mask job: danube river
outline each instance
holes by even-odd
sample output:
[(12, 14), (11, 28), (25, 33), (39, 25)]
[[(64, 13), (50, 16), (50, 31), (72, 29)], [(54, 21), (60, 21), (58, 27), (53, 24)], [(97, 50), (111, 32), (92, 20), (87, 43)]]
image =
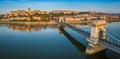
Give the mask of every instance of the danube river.
[[(92, 55), (86, 55), (85, 53), (85, 49), (88, 43), (87, 42), (83, 36), (75, 32), (68, 28), (64, 28), (66, 29), (61, 31), (57, 28), (57, 25), (28, 25), (10, 24), (0, 24), (0, 59), (120, 59), (120, 54), (115, 52), (108, 49), (105, 50), (99, 53)], [(109, 28), (113, 31), (118, 33), (119, 35), (120, 33), (120, 22), (114, 22), (116, 23), (111, 23), (107, 24), (107, 28)], [(88, 25), (82, 25), (80, 26), (75, 26), (77, 27), (87, 31), (90, 32), (90, 26)]]

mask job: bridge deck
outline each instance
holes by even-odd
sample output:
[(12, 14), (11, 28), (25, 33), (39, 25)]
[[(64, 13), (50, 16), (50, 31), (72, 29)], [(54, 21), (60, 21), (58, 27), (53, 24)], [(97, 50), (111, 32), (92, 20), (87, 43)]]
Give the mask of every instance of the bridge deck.
[(89, 38), (90, 37), (90, 33), (87, 32), (81, 29), (75, 27), (66, 23), (62, 22), (62, 24), (66, 26), (80, 34), (81, 34), (85, 37)]
[[(100, 38), (99, 43), (103, 45), (107, 48), (117, 52), (120, 53), (120, 40), (119, 39), (120, 37), (112, 36), (108, 33), (109, 31), (108, 32), (102, 31), (102, 32), (106, 33), (107, 38), (105, 39), (107, 40), (101, 40)], [(73, 30), (82, 35), (85, 37), (90, 38), (90, 33), (87, 32), (81, 29), (75, 27), (64, 22), (60, 23), (63, 24), (63, 25), (68, 27)]]
[(118, 43), (114, 42), (113, 42), (106, 40), (105, 41), (99, 40), (99, 43), (103, 45), (107, 48), (116, 52), (120, 53), (120, 45)]

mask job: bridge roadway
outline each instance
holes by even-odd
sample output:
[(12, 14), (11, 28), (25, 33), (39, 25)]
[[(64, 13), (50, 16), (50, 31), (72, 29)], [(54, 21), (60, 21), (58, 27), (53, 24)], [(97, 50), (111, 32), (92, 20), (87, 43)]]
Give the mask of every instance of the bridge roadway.
[(74, 31), (75, 31), (80, 34), (81, 34), (85, 37), (90, 38), (90, 33), (87, 32), (81, 29), (75, 27), (64, 22), (61, 23), (65, 26), (66, 26)]
[[(101, 44), (105, 46), (105, 47), (118, 53), (120, 53), (120, 42), (119, 38), (115, 36), (111, 36), (110, 33), (108, 33), (110, 31), (106, 30), (109, 31), (104, 33), (106, 33), (106, 39), (104, 40), (100, 39), (99, 42), (99, 44)], [(81, 29), (75, 27), (71, 25), (64, 22), (60, 23), (63, 24), (65, 26), (66, 26), (74, 31), (75, 31), (80, 34), (81, 34), (85, 37), (90, 38), (90, 33), (87, 32)], [(104, 32), (104, 31), (103, 30), (103, 32)], [(113, 33), (113, 35), (114, 35), (114, 34)]]

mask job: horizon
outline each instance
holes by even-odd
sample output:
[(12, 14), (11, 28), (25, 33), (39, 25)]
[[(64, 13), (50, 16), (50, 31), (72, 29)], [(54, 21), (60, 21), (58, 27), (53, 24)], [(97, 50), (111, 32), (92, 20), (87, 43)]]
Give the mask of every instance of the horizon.
[(65, 10), (78, 11), (82, 12), (93, 11), (105, 13), (120, 13), (120, 6), (119, 8), (120, 1), (118, 0), (103, 0), (105, 1), (101, 0), (69, 0), (71, 1), (67, 0), (16, 0), (18, 1), (14, 0), (1, 0), (0, 3), (1, 8), (0, 10), (0, 14), (6, 14), (10, 12), (11, 11), (23, 10), (27, 10), (27, 8), (31, 8), (31, 10), (38, 10), (47, 11), (49, 12), (55, 10)]

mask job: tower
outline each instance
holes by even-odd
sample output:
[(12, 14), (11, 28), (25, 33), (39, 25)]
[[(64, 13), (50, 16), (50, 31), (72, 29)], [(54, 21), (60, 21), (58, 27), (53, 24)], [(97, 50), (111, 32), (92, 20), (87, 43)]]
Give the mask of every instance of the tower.
[(104, 20), (95, 20), (97, 21), (92, 22), (91, 29), (91, 33), (90, 38), (87, 38), (87, 40), (89, 44), (86, 50), (86, 53), (89, 54), (93, 54), (101, 51), (105, 49), (105, 47), (104, 46), (99, 44), (99, 40), (100, 40), (106, 39), (106, 34), (102, 32), (101, 31), (101, 30), (106, 31), (106, 21)]
[(29, 16), (31, 12), (31, 9), (29, 7), (27, 12)]

